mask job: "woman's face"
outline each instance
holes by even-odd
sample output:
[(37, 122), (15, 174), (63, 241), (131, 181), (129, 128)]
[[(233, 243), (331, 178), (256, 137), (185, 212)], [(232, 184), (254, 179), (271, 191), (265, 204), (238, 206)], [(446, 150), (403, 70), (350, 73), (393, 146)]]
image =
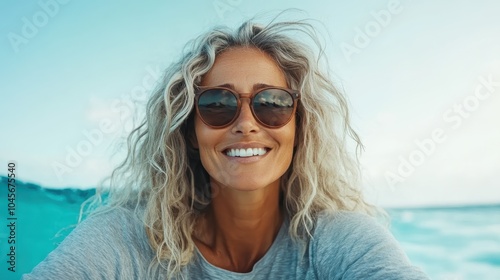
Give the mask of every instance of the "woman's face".
[[(198, 147), (202, 164), (210, 176), (212, 183), (236, 190), (247, 191), (262, 189), (271, 185), (279, 188), (279, 181), (290, 165), (292, 160), (296, 129), (295, 116), (283, 127), (271, 129), (261, 126), (252, 115), (248, 99), (243, 98), (240, 115), (232, 124), (225, 128), (215, 129), (208, 126), (196, 115), (195, 122), (196, 143), (193, 144)], [(201, 85), (211, 87), (219, 86), (230, 87), (245, 97), (250, 97), (249, 93), (254, 92), (254, 88), (264, 85), (270, 86), (287, 87), (285, 76), (275, 61), (266, 54), (254, 48), (239, 47), (225, 51), (217, 57), (211, 70), (203, 77)], [(237, 149), (247, 149), (249, 148), (265, 149), (266, 154), (245, 157), (229, 156), (228, 152)]]

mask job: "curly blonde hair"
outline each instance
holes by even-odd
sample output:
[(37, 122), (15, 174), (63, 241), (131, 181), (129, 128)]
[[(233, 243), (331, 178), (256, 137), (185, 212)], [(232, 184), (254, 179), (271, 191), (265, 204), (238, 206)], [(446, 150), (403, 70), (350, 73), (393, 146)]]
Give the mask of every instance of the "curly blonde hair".
[[(141, 209), (141, 218), (145, 226), (149, 243), (156, 254), (150, 265), (148, 274), (162, 266), (167, 270), (169, 279), (177, 276), (192, 259), (195, 247), (192, 235), (197, 218), (210, 203), (211, 195), (208, 178), (197, 153), (191, 146), (188, 136), (193, 133), (194, 93), (204, 74), (210, 70), (217, 56), (230, 48), (243, 47), (257, 48), (272, 57), (285, 73), (288, 86), (301, 92), (301, 98), (297, 112), (297, 142), (291, 166), (281, 179), (282, 208), (290, 219), (289, 235), (297, 242), (307, 242), (319, 212), (345, 210), (375, 213), (377, 209), (364, 201), (359, 188), (359, 164), (355, 155), (348, 150), (348, 142), (354, 143), (357, 149), (361, 147), (360, 139), (351, 126), (346, 98), (334, 85), (319, 63), (323, 55), (323, 50), (312, 25), (306, 21), (277, 22), (261, 25), (248, 21), (235, 30), (218, 26), (187, 44), (187, 52), (167, 69), (157, 88), (148, 101), (145, 119), (128, 137), (128, 154), (124, 161), (115, 169), (110, 177), (111, 188), (99, 191), (94, 199), (98, 201), (102, 192), (107, 192), (106, 208), (111, 209), (129, 204), (135, 204), (135, 209)], [(317, 48), (312, 48), (294, 37), (309, 38)]]

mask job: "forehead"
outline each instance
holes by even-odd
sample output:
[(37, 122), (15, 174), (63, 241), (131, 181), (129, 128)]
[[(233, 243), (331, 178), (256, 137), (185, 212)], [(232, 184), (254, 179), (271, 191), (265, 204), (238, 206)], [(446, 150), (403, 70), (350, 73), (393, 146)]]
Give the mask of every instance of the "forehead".
[(227, 50), (217, 56), (213, 66), (203, 77), (201, 84), (203, 86), (216, 86), (226, 84), (231, 84), (238, 90), (249, 90), (256, 84), (265, 84), (283, 87), (287, 87), (286, 78), (282, 70), (278, 65), (269, 55), (255, 48), (249, 47), (239, 47)]

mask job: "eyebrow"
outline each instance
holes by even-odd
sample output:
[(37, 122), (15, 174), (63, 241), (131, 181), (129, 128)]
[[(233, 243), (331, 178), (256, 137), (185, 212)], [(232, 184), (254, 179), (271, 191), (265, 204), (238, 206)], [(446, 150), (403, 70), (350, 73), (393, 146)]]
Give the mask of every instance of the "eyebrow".
[[(273, 85), (270, 85), (262, 83), (257, 83), (253, 85), (253, 91), (254, 91), (267, 87), (273, 87)], [(235, 91), (236, 91), (234, 84), (227, 83), (225, 84), (218, 85), (215, 87), (223, 87), (231, 89)]]

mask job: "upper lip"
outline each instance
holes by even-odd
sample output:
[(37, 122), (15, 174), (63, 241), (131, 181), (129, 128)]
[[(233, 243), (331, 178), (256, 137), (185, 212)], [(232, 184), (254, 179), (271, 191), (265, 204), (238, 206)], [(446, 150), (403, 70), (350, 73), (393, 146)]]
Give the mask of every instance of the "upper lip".
[(229, 145), (223, 148), (222, 151), (225, 151), (231, 149), (242, 149), (255, 148), (259, 148), (270, 149), (269, 147), (261, 143), (253, 142), (247, 142), (243, 143), (237, 143)]

